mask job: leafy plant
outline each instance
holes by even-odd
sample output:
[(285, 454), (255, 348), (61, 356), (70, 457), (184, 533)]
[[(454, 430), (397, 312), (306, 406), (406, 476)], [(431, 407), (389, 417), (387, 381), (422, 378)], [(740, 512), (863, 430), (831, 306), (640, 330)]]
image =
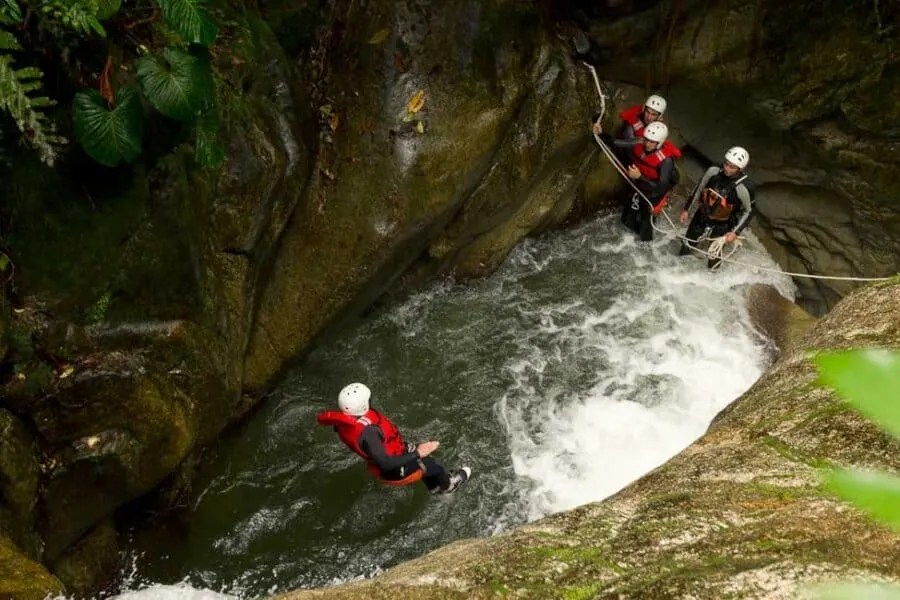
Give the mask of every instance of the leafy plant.
[(76, 136), (89, 156), (100, 163), (111, 167), (130, 162), (140, 155), (143, 135), (143, 111), (137, 91), (129, 86), (118, 90), (116, 95), (117, 105), (111, 109), (98, 90), (84, 90), (76, 94), (73, 106), (74, 122)]
[(89, 35), (94, 33), (106, 38), (106, 32), (99, 20), (100, 7), (97, 0), (50, 0), (41, 5), (41, 12), (69, 28), (81, 33)]
[[(892, 435), (900, 439), (900, 404), (896, 398), (900, 387), (900, 353), (877, 349), (825, 353), (817, 357), (821, 383), (834, 389), (855, 409), (872, 420)], [(900, 532), (900, 477), (888, 473), (847, 470), (836, 470), (829, 473), (826, 479), (826, 486), (837, 495), (853, 504), (896, 532)], [(882, 600), (900, 600), (900, 585), (845, 583), (824, 588), (818, 597), (830, 600), (848, 600), (862, 598), (876, 598)]]
[[(17, 127), (36, 150), (44, 162), (52, 166), (58, 154), (59, 147), (67, 141), (56, 133), (55, 127), (43, 110), (56, 103), (45, 96), (33, 95), (42, 85), (43, 72), (34, 67), (14, 68), (14, 58), (7, 52), (22, 50), (17, 39), (10, 32), (0, 29), (0, 109), (12, 117)], [(3, 16), (8, 17), (14, 13), (4, 4)]]
[(137, 74), (145, 94), (150, 102), (160, 113), (173, 119), (185, 122), (195, 122), (200, 114), (214, 101), (214, 86), (211, 69), (208, 61), (194, 56), (179, 48), (170, 46), (165, 49), (161, 58), (153, 55), (144, 56), (137, 63)]
[(203, 7), (204, 0), (156, 0), (166, 20), (177, 29), (186, 42), (204, 45), (208, 45), (212, 43), (218, 32), (218, 28)]
[(22, 21), (23, 17), (21, 10), (16, 0), (0, 0), (0, 24), (10, 25), (19, 23)]
[[(118, 73), (129, 79), (128, 73), (136, 72), (140, 87), (150, 104), (162, 114), (175, 120), (195, 125), (195, 151), (197, 163), (206, 166), (219, 166), (224, 158), (224, 151), (218, 141), (218, 115), (215, 105), (215, 87), (210, 62), (206, 54), (186, 50), (191, 44), (208, 45), (218, 36), (218, 28), (204, 6), (206, 0), (156, 0), (165, 20), (164, 29), (171, 27), (170, 44), (161, 53), (148, 55), (138, 60), (134, 72), (126, 68)], [(99, 79), (100, 91), (84, 90), (76, 94), (73, 103), (73, 118), (76, 137), (88, 155), (104, 165), (112, 166), (132, 161), (139, 156), (143, 132), (143, 112), (139, 92), (129, 87), (120, 90), (116, 104), (112, 101), (116, 95), (112, 65), (109, 57)], [(55, 102), (37, 93), (41, 88), (43, 72), (34, 67), (14, 68), (13, 52), (22, 51), (17, 38), (9, 31), (0, 27), (0, 110), (12, 116), (24, 137), (38, 152), (44, 162), (50, 165), (57, 159), (59, 147), (67, 141), (58, 135), (45, 110)], [(40, 26), (55, 36), (63, 35), (62, 27), (73, 31), (81, 37), (107, 36), (102, 22), (121, 10), (122, 0), (41, 0), (28, 7), (40, 20)], [(0, 25), (22, 26), (24, 10), (19, 0), (0, 0)], [(138, 43), (139, 50), (146, 54), (147, 49)], [(30, 48), (32, 53), (41, 52), (40, 48)]]

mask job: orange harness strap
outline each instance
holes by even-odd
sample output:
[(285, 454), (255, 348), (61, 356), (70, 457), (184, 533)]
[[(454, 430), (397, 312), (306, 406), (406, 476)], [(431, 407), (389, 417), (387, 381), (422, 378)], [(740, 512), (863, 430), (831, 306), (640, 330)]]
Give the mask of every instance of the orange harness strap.
[(412, 473), (404, 478), (399, 480), (386, 480), (381, 477), (381, 473), (376, 464), (368, 463), (367, 468), (371, 475), (382, 484), (394, 487), (402, 487), (416, 482), (422, 479), (424, 471), (421, 467), (417, 469)]

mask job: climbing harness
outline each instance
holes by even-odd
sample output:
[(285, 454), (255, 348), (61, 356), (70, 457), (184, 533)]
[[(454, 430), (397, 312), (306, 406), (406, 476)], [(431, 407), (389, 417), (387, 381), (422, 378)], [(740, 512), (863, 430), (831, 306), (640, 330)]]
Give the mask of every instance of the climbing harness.
[[(729, 251), (725, 253), (724, 248), (726, 244), (725, 236), (710, 237), (711, 228), (707, 227), (703, 235), (697, 240), (692, 240), (678, 232), (678, 227), (664, 210), (662, 212), (670, 226), (669, 230), (659, 229), (651, 215), (651, 227), (661, 234), (678, 238), (690, 249), (718, 263), (727, 262), (759, 270), (783, 274), (793, 277), (815, 279), (868, 282), (893, 280), (893, 277), (877, 277), (873, 278), (859, 277), (818, 275), (806, 273), (790, 272), (735, 260), (730, 258), (742, 245), (743, 236), (736, 235)], [(594, 138), (603, 153), (617, 171), (634, 190), (631, 202), (634, 210), (638, 208), (637, 204), (641, 198), (648, 203), (652, 211), (654, 205), (633, 182), (619, 159), (603, 141), (597, 133), (593, 133)], [(601, 112), (595, 123), (601, 123), (606, 111), (606, 96), (602, 90), (595, 68), (587, 62), (581, 61), (591, 72), (601, 103)], [(696, 245), (709, 240), (709, 246), (705, 251)]]

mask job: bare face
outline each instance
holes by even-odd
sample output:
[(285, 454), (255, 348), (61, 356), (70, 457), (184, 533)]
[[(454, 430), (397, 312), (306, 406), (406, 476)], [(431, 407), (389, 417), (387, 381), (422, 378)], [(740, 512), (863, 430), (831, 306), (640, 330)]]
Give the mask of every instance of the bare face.
[(645, 106), (644, 111), (644, 119), (647, 124), (660, 120), (661, 114), (657, 111)]
[(657, 150), (659, 146), (658, 142), (651, 141), (644, 139), (643, 145), (645, 153), (649, 153), (653, 152)]
[(732, 177), (738, 174), (740, 170), (740, 168), (733, 164), (725, 160), (723, 167), (724, 172), (727, 176)]

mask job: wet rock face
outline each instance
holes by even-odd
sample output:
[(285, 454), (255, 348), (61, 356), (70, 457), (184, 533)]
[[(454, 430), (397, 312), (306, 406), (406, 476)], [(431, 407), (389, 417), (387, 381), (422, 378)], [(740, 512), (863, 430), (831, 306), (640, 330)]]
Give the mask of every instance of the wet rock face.
[[(322, 328), (346, 312), (368, 305), (392, 287), (413, 285), (439, 272), (466, 278), (490, 273), (524, 235), (563, 222), (580, 204), (597, 202), (610, 188), (600, 189), (586, 199), (582, 182), (589, 170), (599, 167), (586, 129), (596, 101), (588, 72), (546, 37), (536, 11), (528, 3), (457, 1), (436, 3), (410, 0), (403, 2), (368, 2), (364, 19), (347, 11), (339, 45), (332, 56), (321, 108), (326, 125), (310, 184), (286, 232), (262, 297), (245, 363), (244, 384), (247, 389), (261, 389), (286, 360), (300, 353)], [(413, 100), (421, 93), (421, 108)]]
[[(900, 185), (895, 175), (898, 164), (897, 122), (900, 117), (898, 43), (900, 16), (896, 3), (846, 2), (745, 3), (728, 0), (710, 2), (686, 0), (658, 2), (651, 8), (615, 18), (582, 15), (595, 49), (591, 50), (605, 78), (648, 86), (663, 92), (669, 101), (666, 121), (679, 130), (688, 144), (716, 163), (730, 145), (745, 145), (751, 153), (750, 174), (758, 185), (759, 220), (753, 228), (773, 255), (787, 271), (845, 276), (888, 276), (900, 271)], [(820, 316), (857, 283), (797, 279), (802, 305)]]
[(900, 281), (853, 292), (800, 337), (750, 390), (718, 415), (704, 436), (671, 460), (604, 501), (542, 519), (501, 536), (456, 542), (418, 559), (399, 565), (370, 580), (319, 590), (296, 591), (278, 596), (278, 600), (392, 598), (492, 598), (499, 594), (520, 598), (722, 598), (732, 596), (757, 599), (794, 598), (806, 584), (845, 579), (900, 582), (900, 536), (838, 500), (822, 487), (821, 468), (836, 465), (894, 471), (900, 466), (900, 443), (854, 411), (829, 390), (816, 386), (817, 372), (809, 357), (816, 350), (875, 347), (900, 348)]

